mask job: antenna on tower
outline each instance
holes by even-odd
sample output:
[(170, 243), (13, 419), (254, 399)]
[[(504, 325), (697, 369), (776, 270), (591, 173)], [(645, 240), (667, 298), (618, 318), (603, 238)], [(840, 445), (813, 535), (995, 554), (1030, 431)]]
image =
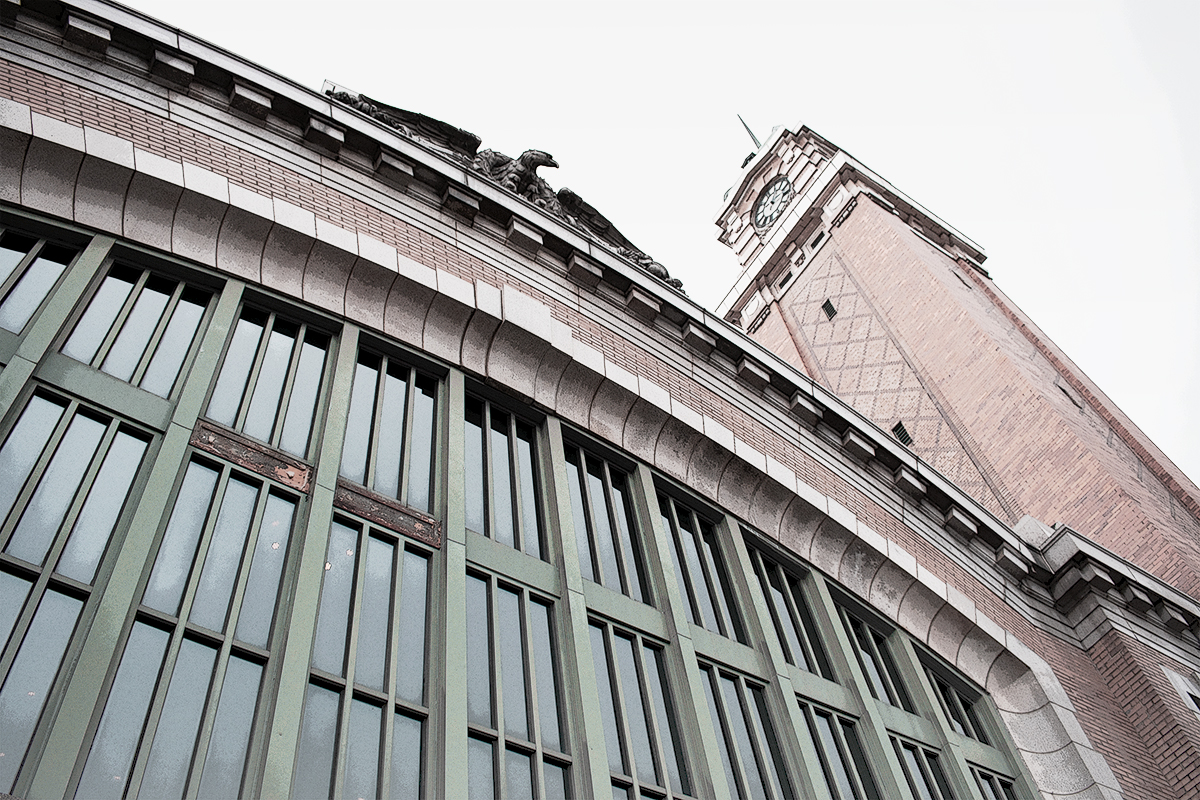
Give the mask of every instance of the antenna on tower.
[(738, 117), (755, 146), (756, 150), (761, 148), (761, 143), (741, 116), (738, 113)]

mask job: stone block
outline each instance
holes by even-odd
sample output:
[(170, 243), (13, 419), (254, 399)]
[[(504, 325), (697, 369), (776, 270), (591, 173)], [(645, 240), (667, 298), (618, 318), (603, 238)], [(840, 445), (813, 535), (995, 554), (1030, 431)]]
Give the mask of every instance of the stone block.
[(374, 168), (377, 175), (383, 180), (402, 190), (406, 190), (414, 178), (414, 171), (412, 163), (390, 149), (381, 147), (374, 160)]
[(960, 508), (952, 504), (944, 516), (944, 526), (948, 529), (957, 533), (965, 538), (970, 538), (975, 536), (978, 532), (978, 528), (977, 523)]
[(925, 482), (920, 479), (914, 470), (902, 464), (896, 470), (894, 474), (894, 481), (897, 488), (909, 495), (918, 499), (924, 496), (927, 490)]
[(442, 209), (461, 218), (472, 224), (479, 210), (480, 204), (480, 197), (466, 188), (449, 182), (443, 193), (441, 201)]
[(312, 114), (309, 118), (304, 134), (305, 140), (314, 145), (334, 153), (339, 152), (345, 140), (345, 129), (331, 120)]
[(741, 380), (760, 392), (770, 384), (770, 373), (766, 368), (746, 356), (742, 356), (737, 363), (736, 370), (738, 376)]
[(603, 269), (599, 264), (588, 256), (578, 251), (572, 251), (567, 258), (567, 271), (569, 276), (577, 282), (590, 288), (595, 288), (601, 281), (603, 274)]
[(154, 48), (150, 69), (153, 75), (177, 87), (185, 90), (189, 87), (195, 76), (195, 59), (159, 48)]
[(846, 430), (842, 437), (843, 449), (853, 457), (861, 461), (867, 461), (875, 456), (875, 447), (866, 436), (851, 427)]
[(694, 352), (702, 356), (706, 357), (716, 348), (716, 339), (714, 335), (700, 324), (688, 320), (683, 327), (682, 332), (684, 344)]
[(514, 215), (510, 218), (506, 233), (506, 241), (508, 245), (532, 257), (536, 256), (543, 244), (543, 234), (536, 227)]
[(651, 323), (657, 317), (661, 310), (661, 302), (655, 297), (636, 284), (632, 284), (627, 291), (625, 297), (626, 307), (635, 314)]
[(796, 391), (791, 397), (789, 407), (792, 414), (814, 428), (822, 420), (824, 408), (817, 402), (800, 391)]
[(64, 20), (63, 36), (68, 41), (99, 54), (103, 55), (106, 51), (111, 42), (112, 25), (75, 11), (68, 11)]
[(235, 79), (230, 93), (229, 100), (230, 106), (237, 110), (259, 119), (265, 119), (272, 109), (273, 97), (270, 93), (242, 81)]

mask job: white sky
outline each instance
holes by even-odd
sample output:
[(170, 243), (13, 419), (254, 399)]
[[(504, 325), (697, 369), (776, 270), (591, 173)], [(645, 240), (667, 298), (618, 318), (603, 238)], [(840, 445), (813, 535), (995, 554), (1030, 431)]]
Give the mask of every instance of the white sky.
[(1196, 481), (1200, 476), (1200, 306), (1200, 33), (1200, 3), (1163, 0), (1060, 2), (683, 2), (313, 2), (130, 0), (136, 8), (319, 91), (325, 79), (472, 131), (488, 146), (513, 156), (530, 147), (552, 152), (562, 168), (540, 172), (555, 188), (570, 186), (680, 279), (693, 299), (713, 309), (738, 273), (732, 253), (718, 243), (712, 219), (752, 145), (736, 117), (739, 112), (763, 140), (773, 126), (805, 122), (986, 249), (991, 277)]

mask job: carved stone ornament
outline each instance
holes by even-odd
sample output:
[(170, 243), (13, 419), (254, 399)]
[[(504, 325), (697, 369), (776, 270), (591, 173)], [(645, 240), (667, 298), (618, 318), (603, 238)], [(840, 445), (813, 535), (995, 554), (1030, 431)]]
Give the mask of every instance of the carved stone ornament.
[(538, 167), (558, 167), (551, 154), (538, 150), (528, 150), (515, 159), (491, 149), (477, 150), (481, 140), (476, 135), (421, 114), (393, 107), (327, 83), (326, 93), (331, 99), (344, 104), (390, 127), (410, 138), (423, 140), (462, 162), (508, 191), (523, 198), (566, 222), (592, 240), (605, 245), (652, 276), (684, 294), (682, 282), (670, 276), (665, 267), (635, 246), (603, 215), (566, 186), (556, 192), (537, 172)]
[(283, 455), (265, 445), (243, 437), (202, 420), (194, 430), (190, 440), (192, 446), (229, 461), (238, 466), (302, 492), (308, 492), (311, 473), (310, 467), (296, 460)]

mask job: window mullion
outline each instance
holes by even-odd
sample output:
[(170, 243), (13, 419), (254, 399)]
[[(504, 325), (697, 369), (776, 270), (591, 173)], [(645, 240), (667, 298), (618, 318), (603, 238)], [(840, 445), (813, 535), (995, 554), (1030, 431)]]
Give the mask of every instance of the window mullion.
[(510, 505), (513, 516), (512, 524), (513, 528), (513, 548), (520, 552), (525, 552), (522, 500), (519, 488), (520, 477), (517, 441), (517, 421), (515, 415), (509, 414), (507, 421), (507, 447), (508, 451), (506, 455), (509, 465), (509, 483), (507, 490), (511, 498)]
[(217, 709), (222, 692), (232, 646), (232, 635), (227, 635), (219, 645), (211, 687), (207, 698), (194, 752), (191, 771), (184, 797), (194, 797), (198, 795), (200, 783), (211, 740)]
[[(535, 649), (533, 639), (532, 600), (528, 591), (523, 589), (519, 592), (522, 623), (520, 630), (523, 660), (529, 734), (529, 740), (534, 746), (531, 768), (533, 776), (534, 797), (540, 796), (542, 780), (542, 763), (544, 751), (541, 734), (541, 719)], [(553, 650), (553, 639), (550, 644)]]
[[(399, 484), (399, 501), (409, 506), (409, 485), (412, 469), (412, 456), (411, 452), (415, 419), (416, 399), (418, 374), (416, 368), (408, 368), (406, 377), (407, 385), (405, 395), (404, 416), (402, 422), (403, 428), (400, 469), (398, 478)], [(430, 511), (436, 510), (435, 498), (431, 493), (430, 502)], [(434, 442), (435, 454), (438, 448), (436, 436)], [(435, 411), (435, 426), (440, 422)], [(382, 380), (386, 382), (386, 375)]]
[[(636, 569), (635, 565), (628, 563), (623, 540), (620, 533), (621, 529), (620, 522), (617, 518), (617, 514), (624, 511), (618, 508), (612, 487), (611, 470), (609, 463), (605, 460), (601, 460), (602, 490), (604, 494), (606, 512), (609, 518), (609, 523), (612, 534), (615, 557), (618, 567), (617, 586), (612, 587), (631, 597), (631, 588), (634, 582), (630, 572)], [(630, 531), (631, 537), (634, 532)]]
[(87, 500), (93, 484), (104, 463), (110, 448), (120, 428), (120, 424), (115, 418), (108, 422), (101, 439), (91, 457), (91, 462), (80, 481), (75, 494), (54, 536), (43, 560), (45, 571), (52, 572), (57, 565), (58, 558), (65, 547), (83, 507)]
[[(204, 565), (221, 508), (231, 476), (231, 468), (227, 465), (220, 466), (216, 485), (208, 509), (208, 516), (201, 531), (194, 558), (190, 570), (185, 578), (186, 584), (180, 600), (176, 621), (177, 627), (186, 627), (199, 585), (199, 577)], [(141, 590), (144, 599), (146, 589), (144, 585)], [(172, 508), (177, 499), (172, 498)], [(161, 540), (157, 547), (163, 546)]]
[[(380, 780), (377, 787), (380, 797), (390, 797), (391, 770), (397, 694), (396, 689), (396, 676), (399, 647), (404, 646), (398, 635), (401, 608), (404, 556), (406, 551), (404, 539), (395, 540), (392, 556), (392, 581), (388, 620), (390, 641), (384, 679), (384, 690), (388, 699), (384, 709)], [(425, 747), (417, 757), (424, 761)], [(425, 774), (425, 770), (421, 769), (419, 774)]]
[(4, 298), (12, 288), (20, 279), (26, 270), (38, 257), (42, 249), (46, 246), (47, 242), (43, 239), (39, 239), (31, 248), (29, 252), (22, 258), (7, 277), (0, 285), (0, 301)]
[[(0, 552), (8, 547), (12, 535), (23, 514), (12, 512), (25, 508), (36, 489), (50, 462), (67, 432), (79, 406), (78, 401), (72, 400), (65, 406), (38, 458), (34, 463), (25, 484), (15, 498), (11, 507), (8, 511), (10, 518), (6, 520), (4, 526), (0, 531)], [(16, 422), (10, 430), (11, 434)]]
[(159, 678), (159, 684), (151, 700), (142, 735), (134, 762), (131, 766), (130, 776), (126, 790), (126, 797), (136, 798), (147, 767), (155, 735), (166, 701), (166, 697), (186, 632), (185, 626), (177, 624), (168, 644)]
[[(271, 312), (264, 323), (256, 348), (256, 352), (243, 389), (235, 419), (232, 426), (236, 431), (244, 428), (260, 373), (267, 354), (271, 335), (277, 321), (276, 313)], [(240, 315), (233, 325), (236, 332), (237, 321), (242, 320)], [(230, 348), (232, 348), (234, 337), (230, 336)]]

